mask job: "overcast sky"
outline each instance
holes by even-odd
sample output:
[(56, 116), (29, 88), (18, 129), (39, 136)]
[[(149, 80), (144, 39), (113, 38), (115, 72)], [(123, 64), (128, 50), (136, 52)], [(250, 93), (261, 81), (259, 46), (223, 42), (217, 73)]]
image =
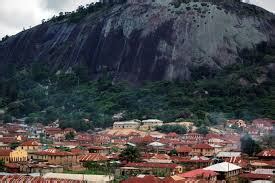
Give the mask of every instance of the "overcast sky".
[[(42, 19), (47, 19), (58, 13), (62, 11), (71, 11), (76, 9), (80, 5), (85, 5), (98, 0), (1, 0), (0, 9), (0, 39), (5, 35), (10, 35), (15, 34), (23, 29), (23, 27), (28, 28), (35, 25), (40, 24)], [(249, 0), (253, 3), (263, 7), (271, 11), (275, 12), (275, 0)]]

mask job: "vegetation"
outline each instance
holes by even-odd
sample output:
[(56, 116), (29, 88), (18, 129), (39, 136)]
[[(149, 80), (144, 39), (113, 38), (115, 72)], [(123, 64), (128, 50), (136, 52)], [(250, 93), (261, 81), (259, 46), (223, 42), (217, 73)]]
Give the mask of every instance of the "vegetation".
[(0, 172), (4, 172), (5, 168), (5, 162), (2, 160), (0, 160)]
[(174, 132), (178, 134), (184, 134), (188, 131), (187, 130), (184, 126), (178, 125), (165, 125), (161, 126), (158, 126), (156, 129), (156, 130), (161, 132), (163, 133), (167, 133)]
[(261, 149), (258, 143), (254, 141), (251, 137), (252, 136), (246, 135), (241, 138), (241, 151), (244, 153), (248, 154), (250, 156), (254, 156), (261, 151)]
[(136, 162), (140, 161), (141, 156), (139, 151), (138, 148), (131, 146), (127, 146), (127, 148), (122, 151), (119, 157), (120, 157), (120, 160), (128, 162)]
[(74, 140), (75, 137), (75, 133), (74, 132), (70, 132), (66, 134), (65, 137), (66, 140)]
[(95, 127), (108, 127), (112, 125), (112, 119), (113, 115), (123, 112), (125, 120), (132, 119), (137, 119), (156, 118), (168, 122), (180, 119), (194, 122), (197, 127), (219, 124), (223, 124), (226, 119), (231, 118), (241, 118), (245, 120), (251, 120), (258, 117), (264, 117), (275, 118), (275, 75), (271, 64), (275, 62), (275, 46), (269, 46), (265, 44), (261, 44), (256, 51), (243, 50), (241, 54), (242, 58), (239, 63), (226, 68), (222, 71), (213, 73), (205, 67), (200, 69), (194, 69), (192, 75), (195, 80), (179, 82), (181, 81), (170, 82), (166, 81), (152, 82), (145, 82), (141, 87), (136, 87), (123, 82), (113, 83), (112, 76), (106, 73), (99, 79), (95, 81), (91, 79), (87, 65), (78, 65), (65, 71), (61, 70), (57, 72), (52, 70), (51, 66), (39, 62), (35, 62), (29, 66), (21, 67), (13, 63), (7, 64), (3, 69), (6, 71), (0, 74), (0, 109), (5, 109), (5, 113), (1, 118), (5, 123), (12, 122), (12, 117), (21, 118), (27, 118), (26, 123), (40, 122), (44, 124), (48, 124), (59, 119), (61, 128), (66, 128), (70, 127), (80, 131), (84, 131), (91, 130)]
[(205, 125), (200, 125), (202, 126), (198, 127), (199, 128), (195, 131), (198, 133), (203, 135), (207, 135), (209, 132), (208, 126), (207, 128)]

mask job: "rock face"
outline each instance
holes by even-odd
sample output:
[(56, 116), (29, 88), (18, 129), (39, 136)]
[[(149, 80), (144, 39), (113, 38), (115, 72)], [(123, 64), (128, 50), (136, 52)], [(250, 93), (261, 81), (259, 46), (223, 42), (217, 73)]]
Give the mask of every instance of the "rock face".
[(116, 5), (102, 11), (87, 16), (77, 23), (72, 23), (65, 21), (45, 23), (15, 35), (0, 44), (0, 64), (15, 63), (21, 66), (37, 61), (50, 64), (54, 70), (65, 69), (79, 63), (88, 65), (92, 79), (107, 71), (113, 74), (114, 79), (135, 82), (147, 80), (183, 80), (192, 79), (191, 75), (200, 65), (215, 71), (239, 61), (239, 51), (245, 48), (251, 49), (261, 42), (271, 42), (275, 37), (275, 20), (274, 15), (258, 7), (242, 3), (234, 3), (223, 1), (219, 3), (209, 0), (205, 2), (185, 0), (158, 0), (148, 1), (133, 1)]

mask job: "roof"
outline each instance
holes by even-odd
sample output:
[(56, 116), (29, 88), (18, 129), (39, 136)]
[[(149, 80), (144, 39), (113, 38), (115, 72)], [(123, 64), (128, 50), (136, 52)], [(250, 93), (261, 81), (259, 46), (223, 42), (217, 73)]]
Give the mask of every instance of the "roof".
[(243, 178), (244, 178), (252, 180), (270, 180), (272, 177), (272, 175), (264, 174), (247, 173), (243, 174), (241, 174), (240, 177)]
[(143, 120), (142, 123), (163, 123), (163, 121), (156, 119), (146, 119), (148, 120)]
[(158, 142), (153, 142), (149, 144), (149, 146), (158, 147), (165, 146), (165, 144)]
[(32, 140), (28, 141), (26, 141), (21, 144), (21, 146), (41, 146), (41, 144), (39, 142)]
[(37, 183), (47, 182), (62, 183), (83, 183), (86, 181), (78, 180), (74, 180), (58, 178), (50, 178), (34, 177), (30, 176), (12, 175), (1, 175), (0, 178), (0, 182), (10, 183), (19, 182)]
[(227, 172), (241, 169), (241, 167), (231, 163), (226, 162), (222, 162), (222, 163), (215, 164), (207, 167), (203, 169), (206, 170), (211, 170), (217, 172)]
[(214, 176), (215, 176), (219, 175), (215, 172), (210, 170), (199, 169), (194, 170), (190, 171), (189, 171), (185, 173), (181, 174), (178, 175), (178, 176), (186, 178), (191, 178), (202, 177), (206, 178)]
[(9, 156), (12, 151), (13, 150), (0, 150), (0, 156)]
[(139, 125), (140, 123), (141, 122), (133, 121), (125, 121), (121, 122), (114, 122), (114, 125), (123, 125), (127, 124), (132, 125)]
[(79, 161), (84, 162), (95, 161), (93, 162), (100, 161), (106, 161), (109, 159), (105, 156), (97, 153), (89, 153), (91, 154), (87, 154), (82, 156), (81, 155)]
[(149, 175), (148, 176), (140, 177), (132, 177), (125, 180), (120, 183), (162, 183), (162, 180), (157, 177)]
[(179, 167), (179, 165), (171, 163), (129, 163), (124, 166), (125, 167), (129, 167), (144, 168), (166, 168), (173, 169), (177, 167), (178, 165)]
[(178, 148), (176, 148), (176, 151), (179, 153), (188, 153), (192, 151), (192, 148), (187, 146), (181, 146)]
[(267, 149), (269, 150), (264, 150), (257, 154), (257, 156), (264, 157), (275, 157), (275, 149)]
[(215, 149), (213, 147), (208, 144), (196, 144), (196, 145), (192, 147), (195, 149)]
[(92, 182), (110, 182), (115, 179), (114, 178), (113, 176), (97, 175), (78, 174), (74, 174), (56, 173), (47, 173), (42, 177), (45, 178), (63, 179), (69, 179), (77, 181)]
[(48, 150), (38, 151), (40, 152), (36, 152), (33, 154), (42, 155), (57, 156), (72, 156), (77, 154), (75, 153), (65, 151), (61, 151), (57, 149), (46, 149)]
[(234, 157), (240, 157), (241, 156), (241, 152), (219, 152), (217, 155), (217, 157), (229, 157), (227, 158)]
[(178, 137), (179, 135), (178, 134), (174, 132), (171, 132), (167, 134), (166, 137)]

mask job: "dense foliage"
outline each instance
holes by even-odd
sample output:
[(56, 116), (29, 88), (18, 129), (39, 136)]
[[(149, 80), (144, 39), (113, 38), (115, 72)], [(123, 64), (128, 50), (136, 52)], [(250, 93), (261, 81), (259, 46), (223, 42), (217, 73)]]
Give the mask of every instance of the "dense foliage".
[(164, 126), (159, 126), (155, 129), (158, 131), (159, 131), (163, 133), (169, 133), (174, 132), (178, 134), (184, 134), (188, 131), (187, 130), (184, 126), (178, 125), (162, 125)]
[(131, 146), (127, 146), (127, 148), (123, 150), (119, 156), (120, 158), (120, 160), (128, 162), (136, 162), (140, 161), (141, 155), (138, 148)]
[(58, 120), (62, 128), (72, 127), (79, 131), (84, 131), (98, 127), (107, 127), (112, 125), (112, 118), (114, 114), (123, 112), (125, 120), (130, 119), (139, 119), (156, 118), (166, 122), (178, 119), (195, 122), (198, 127), (202, 125), (208, 126), (210, 125), (224, 122), (227, 118), (242, 118), (246, 120), (250, 120), (258, 117), (264, 117), (275, 118), (275, 76), (274, 72), (275, 54), (275, 47), (267, 46), (266, 43), (258, 46), (258, 51), (243, 50), (242, 54), (242, 58), (239, 63), (226, 68), (222, 71), (213, 73), (207, 72), (207, 68), (198, 69), (193, 72), (192, 76), (195, 80), (182, 82), (177, 81), (173, 82), (164, 81), (154, 82), (147, 82), (139, 87), (133, 86), (123, 82), (113, 83), (111, 79), (112, 77), (107, 73), (97, 81), (91, 81), (88, 68), (84, 65), (79, 65), (64, 71), (53, 72), (51, 66), (41, 64), (37, 62), (23, 68), (11, 63), (6, 65), (4, 69), (6, 72), (0, 74), (0, 107), (7, 112), (1, 117), (4, 122), (12, 122), (13, 117), (20, 118), (26, 118), (27, 123), (40, 122), (46, 124)]
[(254, 156), (261, 151), (261, 149), (258, 143), (254, 141), (251, 137), (252, 136), (246, 135), (241, 138), (241, 151), (244, 153), (249, 155), (250, 156)]

